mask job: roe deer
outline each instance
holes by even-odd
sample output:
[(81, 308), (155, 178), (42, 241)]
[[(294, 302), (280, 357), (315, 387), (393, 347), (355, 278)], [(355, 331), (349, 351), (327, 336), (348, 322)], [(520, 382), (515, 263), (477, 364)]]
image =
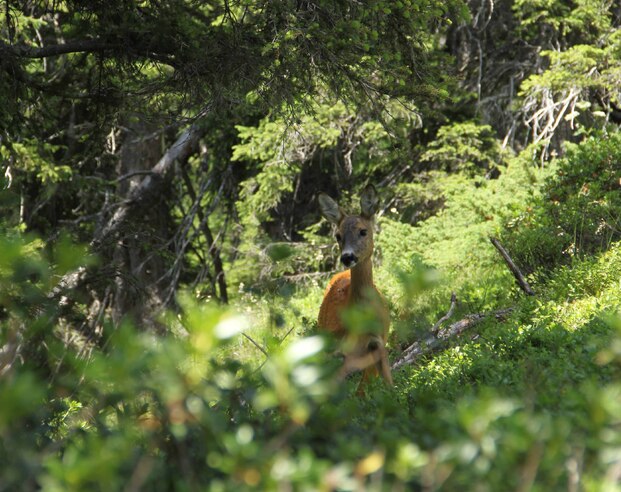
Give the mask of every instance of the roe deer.
[[(385, 346), (390, 322), (389, 312), (383, 298), (373, 283), (372, 258), (374, 246), (373, 238), (374, 216), (377, 210), (379, 201), (375, 188), (369, 184), (363, 191), (360, 199), (361, 215), (347, 215), (332, 198), (323, 193), (319, 194), (318, 199), (322, 215), (337, 227), (336, 239), (340, 247), (341, 262), (348, 269), (332, 277), (325, 291), (318, 318), (318, 328), (331, 333), (342, 342), (342, 349), (345, 359), (340, 374), (341, 379), (353, 372), (363, 370), (363, 375), (357, 393), (364, 394), (364, 388), (370, 377), (381, 375), (388, 384), (392, 385), (392, 378)], [(371, 309), (379, 329), (375, 332), (352, 326), (346, 327), (342, 318), (343, 311), (352, 306), (358, 306)]]

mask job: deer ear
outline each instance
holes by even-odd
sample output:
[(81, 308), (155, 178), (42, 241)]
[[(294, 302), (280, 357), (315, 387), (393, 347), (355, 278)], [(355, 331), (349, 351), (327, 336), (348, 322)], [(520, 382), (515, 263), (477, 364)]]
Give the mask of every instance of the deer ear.
[(373, 218), (378, 209), (379, 203), (379, 198), (376, 191), (375, 187), (369, 183), (364, 189), (361, 195), (360, 201), (361, 211), (361, 215), (366, 218), (369, 219)]
[(344, 215), (337, 203), (331, 197), (324, 193), (319, 193), (318, 198), (321, 214), (329, 221), (334, 224), (338, 225), (341, 221), (343, 219)]

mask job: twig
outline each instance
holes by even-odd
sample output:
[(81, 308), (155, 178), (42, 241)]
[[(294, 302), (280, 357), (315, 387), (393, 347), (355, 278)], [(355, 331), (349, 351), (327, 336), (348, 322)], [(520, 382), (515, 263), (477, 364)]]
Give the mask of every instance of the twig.
[(534, 296), (535, 294), (519, 269), (515, 264), (507, 252), (497, 239), (489, 237), (490, 241), (499, 252), (502, 256), (515, 278), (521, 288), (527, 295)]
[(248, 335), (246, 333), (242, 333), (243, 336), (247, 339), (261, 351), (265, 356), (269, 358), (269, 355), (265, 349), (264, 349), (255, 341)]
[(279, 345), (286, 339), (293, 330), (295, 327), (295, 325), (288, 330), (288, 331), (279, 341)]
[[(262, 369), (262, 368), (265, 364), (269, 358), (269, 356), (266, 351), (261, 349), (253, 340), (244, 333), (242, 334), (251, 340), (252, 344), (253, 343), (266, 355), (266, 359), (264, 359), (261, 363), (253, 372), (254, 373), (255, 373)], [(289, 330), (278, 342), (280, 346), (293, 330), (296, 326), (292, 326)]]

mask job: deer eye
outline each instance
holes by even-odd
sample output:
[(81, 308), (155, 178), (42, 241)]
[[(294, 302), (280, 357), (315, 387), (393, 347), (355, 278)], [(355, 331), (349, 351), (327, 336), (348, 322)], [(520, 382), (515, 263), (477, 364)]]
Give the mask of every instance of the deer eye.
[(366, 236), (367, 234), (367, 230), (365, 229), (361, 229), (360, 232), (360, 236)]
[(341, 235), (342, 234), (337, 233), (335, 236), (336, 240), (339, 242), (340, 242), (342, 238)]

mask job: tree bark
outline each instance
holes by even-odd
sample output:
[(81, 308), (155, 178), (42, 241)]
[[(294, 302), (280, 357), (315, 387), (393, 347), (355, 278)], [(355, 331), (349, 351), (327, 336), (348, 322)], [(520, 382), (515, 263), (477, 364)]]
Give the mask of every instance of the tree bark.
[[(158, 281), (166, 270), (167, 258), (165, 251), (171, 224), (169, 205), (167, 199), (169, 192), (163, 188), (153, 200), (146, 199), (147, 206), (142, 206), (131, 213), (114, 242), (107, 242), (101, 253), (102, 258), (112, 264), (115, 272), (113, 294), (114, 300), (111, 304), (112, 319), (116, 325), (126, 316), (131, 316), (137, 326), (155, 327), (154, 313), (159, 312), (164, 303), (165, 286)], [(121, 143), (115, 173), (125, 179), (117, 181), (117, 197), (129, 197), (135, 188), (139, 186), (145, 175), (151, 175), (153, 167), (161, 158), (161, 136), (154, 132), (154, 126), (138, 113), (128, 117), (122, 126), (119, 139)]]
[(118, 207), (113, 215), (103, 227), (96, 234), (90, 246), (95, 250), (99, 249), (104, 241), (111, 241), (116, 239), (120, 229), (134, 210), (155, 197), (161, 189), (164, 183), (164, 179), (176, 161), (186, 161), (192, 153), (196, 151), (199, 139), (202, 134), (201, 126), (196, 122), (183, 132), (174, 143), (151, 170), (131, 192), (128, 198)]

